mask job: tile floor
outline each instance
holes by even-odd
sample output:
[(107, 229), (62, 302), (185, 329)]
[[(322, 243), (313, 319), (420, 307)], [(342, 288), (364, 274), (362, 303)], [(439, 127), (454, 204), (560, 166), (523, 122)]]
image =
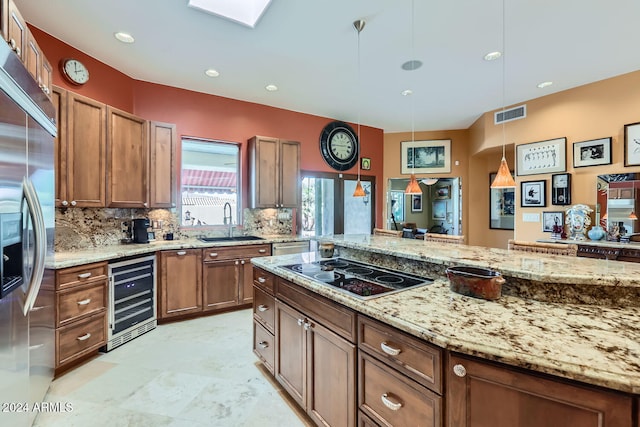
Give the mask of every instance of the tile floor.
[(45, 401), (69, 403), (73, 411), (64, 413), (40, 413), (35, 423), (35, 427), (115, 427), (126, 426), (139, 427), (154, 426), (187, 427), (284, 426), (291, 427), (312, 425), (286, 397), (271, 377), (261, 367), (252, 351), (252, 311), (248, 309), (163, 325), (108, 353), (103, 354), (53, 381)]

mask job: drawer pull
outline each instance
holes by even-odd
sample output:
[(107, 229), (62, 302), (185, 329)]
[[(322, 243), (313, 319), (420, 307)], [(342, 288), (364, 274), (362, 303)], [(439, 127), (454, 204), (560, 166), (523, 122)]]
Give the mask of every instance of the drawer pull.
[(91, 333), (85, 333), (87, 334), (77, 337), (77, 340), (82, 341), (84, 341), (90, 338), (91, 337)]
[(77, 304), (82, 306), (85, 305), (89, 304), (91, 302), (91, 298), (88, 298), (77, 302)]
[(259, 249), (258, 252), (261, 253), (266, 253), (266, 249)]
[(258, 343), (259, 347), (262, 347), (260, 348), (264, 349), (268, 348), (269, 345), (268, 344), (266, 341), (262, 341)]
[(213, 258), (218, 256), (218, 253), (210, 253), (209, 256)]
[(268, 309), (268, 307), (262, 304), (261, 303), (258, 307), (258, 310), (261, 312), (267, 311)]
[(398, 411), (402, 406), (402, 403), (398, 401), (393, 401), (396, 399), (391, 398), (390, 394), (385, 393), (381, 395), (381, 399), (384, 405), (388, 408), (394, 411)]
[(465, 367), (461, 364), (457, 364), (453, 366), (453, 373), (459, 377), (465, 377), (466, 375), (466, 371)]
[(401, 349), (399, 349), (389, 346), (387, 342), (382, 342), (381, 341), (380, 346), (383, 352), (392, 356), (396, 356), (400, 354), (401, 353)]
[(179, 251), (175, 253), (179, 256), (183, 256), (186, 255), (186, 251)]
[(93, 272), (88, 272), (84, 273), (78, 274), (78, 278), (81, 279), (85, 279), (91, 277), (92, 273)]
[(258, 282), (261, 283), (265, 283), (266, 281), (267, 280), (263, 277), (258, 277)]

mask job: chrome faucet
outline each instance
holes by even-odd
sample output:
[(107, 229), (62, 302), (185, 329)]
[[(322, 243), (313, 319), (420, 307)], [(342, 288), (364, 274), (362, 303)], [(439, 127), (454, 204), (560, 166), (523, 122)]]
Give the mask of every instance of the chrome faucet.
[[(223, 209), (223, 215), (224, 219), (223, 220), (224, 225), (229, 225), (228, 233), (228, 237), (232, 237), (233, 231), (233, 225), (232, 210), (231, 206), (229, 202), (225, 202)], [(227, 217), (227, 206), (229, 210), (229, 214)]]

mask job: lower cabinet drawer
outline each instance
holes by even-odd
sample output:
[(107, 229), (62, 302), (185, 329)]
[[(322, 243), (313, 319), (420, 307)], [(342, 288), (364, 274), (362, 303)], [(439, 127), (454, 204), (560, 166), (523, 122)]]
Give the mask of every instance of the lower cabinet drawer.
[(106, 307), (107, 289), (107, 281), (106, 279), (97, 283), (78, 286), (57, 292), (56, 296), (58, 309), (56, 321), (56, 326), (61, 326), (80, 317), (95, 314)]
[(405, 426), (416, 425), (418, 419), (420, 425), (426, 427), (441, 426), (442, 420), (442, 398), (428, 389), (360, 351), (359, 370), (359, 409), (377, 423), (382, 425)]
[(107, 322), (107, 313), (105, 308), (101, 313), (73, 323), (61, 328), (56, 329), (56, 366), (62, 365), (74, 359), (78, 358), (98, 349), (102, 346), (106, 344)]
[(273, 334), (275, 330), (275, 298), (262, 290), (261, 288), (254, 286), (253, 292), (254, 290), (253, 308), (254, 318), (259, 321)]
[(253, 346), (254, 352), (260, 359), (268, 370), (274, 375), (275, 349), (275, 344), (274, 335), (265, 329), (261, 324), (254, 320), (254, 344)]

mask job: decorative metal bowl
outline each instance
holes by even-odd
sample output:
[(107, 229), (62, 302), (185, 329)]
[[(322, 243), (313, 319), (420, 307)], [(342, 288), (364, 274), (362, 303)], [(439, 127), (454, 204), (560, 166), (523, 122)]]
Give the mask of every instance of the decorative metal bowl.
[(505, 282), (500, 272), (489, 269), (472, 267), (449, 267), (446, 272), (450, 282), (450, 290), (457, 293), (467, 296), (489, 300), (495, 300), (500, 298), (502, 286)]

